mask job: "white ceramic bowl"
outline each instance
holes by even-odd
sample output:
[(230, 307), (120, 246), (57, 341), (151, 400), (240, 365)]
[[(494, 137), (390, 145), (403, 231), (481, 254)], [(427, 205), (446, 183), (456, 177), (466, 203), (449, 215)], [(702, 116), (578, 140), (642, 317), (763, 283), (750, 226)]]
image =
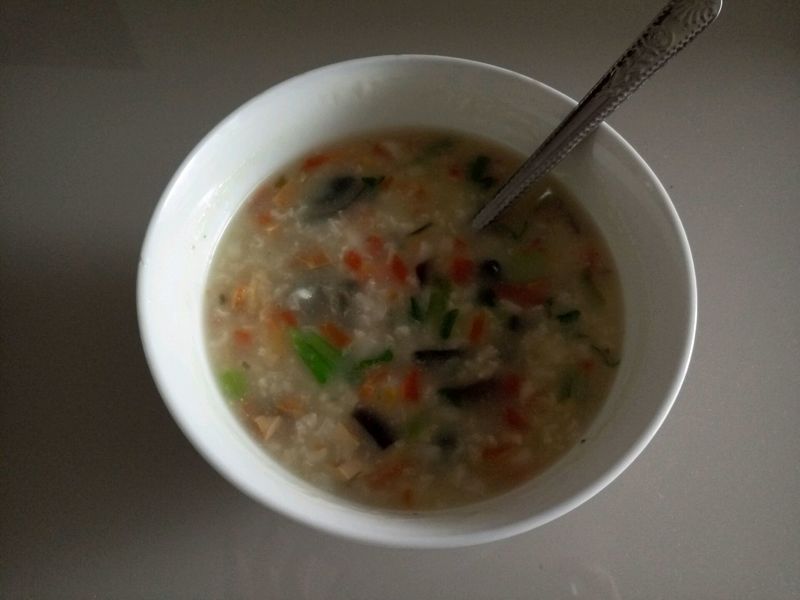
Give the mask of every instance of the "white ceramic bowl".
[(168, 408), (190, 441), (223, 476), (256, 500), (288, 516), (315, 527), (361, 541), (408, 547), (451, 547), (491, 541), (527, 531), (568, 512), (598, 493), (625, 469), (644, 448), (664, 420), (677, 395), (689, 363), (696, 323), (696, 286), (690, 250), (678, 216), (664, 188), (639, 155), (606, 124), (557, 167), (556, 174), (573, 190), (603, 231), (615, 257), (623, 287), (626, 327), (622, 360), (610, 397), (581, 443), (539, 477), (506, 494), (480, 503), (443, 511), (407, 514), (360, 507), (323, 492), (291, 475), (269, 458), (237, 422), (217, 389), (205, 351), (203, 317), (204, 286), (211, 256), (231, 216), (259, 182), (294, 158), (335, 139), (372, 130), (408, 126), (444, 127), (489, 138), (528, 154), (575, 104), (571, 99), (534, 80), (494, 66), (458, 59), (428, 56), (386, 56), (350, 61), (318, 69), (277, 85), (240, 107), (203, 139), (182, 164), (164, 192), (147, 231), (139, 269), (138, 304), (141, 333), (150, 368)]

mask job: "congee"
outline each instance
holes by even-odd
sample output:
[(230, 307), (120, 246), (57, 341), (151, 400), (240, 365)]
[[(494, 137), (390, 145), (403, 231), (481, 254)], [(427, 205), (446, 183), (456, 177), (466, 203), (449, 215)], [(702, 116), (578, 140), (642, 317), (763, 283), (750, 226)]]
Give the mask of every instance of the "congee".
[(359, 503), (403, 510), (438, 509), (477, 501), (505, 491), (538, 474), (578, 443), (607, 395), (620, 358), (623, 321), (620, 286), (611, 255), (594, 224), (557, 178), (545, 179), (482, 233), (472, 232), (469, 220), (521, 163), (522, 157), (494, 143), (452, 132), (419, 129), (383, 132), (335, 143), (305, 155), (258, 186), (231, 221), (217, 247), (208, 278), (206, 305), (208, 355), (222, 392), (237, 415), (274, 460), (316, 486)]

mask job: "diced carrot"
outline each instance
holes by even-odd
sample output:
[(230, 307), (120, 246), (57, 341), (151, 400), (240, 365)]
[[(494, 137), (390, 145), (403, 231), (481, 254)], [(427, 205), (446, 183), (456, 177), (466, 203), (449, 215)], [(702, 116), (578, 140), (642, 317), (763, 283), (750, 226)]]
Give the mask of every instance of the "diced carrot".
[(451, 277), (456, 284), (461, 285), (466, 285), (471, 281), (474, 271), (475, 266), (473, 261), (469, 259), (457, 256), (452, 260), (450, 272)]
[(372, 234), (367, 237), (366, 242), (367, 249), (370, 255), (375, 258), (379, 257), (383, 253), (384, 244), (383, 240), (379, 236)]
[(406, 281), (409, 273), (408, 269), (404, 262), (397, 255), (393, 255), (390, 264), (390, 270), (392, 275), (397, 281), (402, 283)]
[(504, 421), (512, 428), (521, 431), (526, 431), (529, 427), (529, 423), (527, 417), (517, 408), (509, 405), (504, 408)]
[(402, 475), (410, 466), (409, 461), (400, 459), (388, 462), (378, 466), (375, 470), (366, 477), (368, 484), (374, 488), (380, 488), (385, 486)]
[(486, 314), (484, 311), (480, 311), (473, 317), (469, 332), (469, 339), (472, 344), (478, 344), (481, 340), (484, 334), (486, 319)]
[(267, 319), (269, 325), (275, 327), (280, 327), (284, 326), (295, 327), (299, 324), (293, 311), (279, 307), (275, 307), (269, 311)]
[(507, 373), (500, 378), (500, 389), (501, 393), (504, 398), (513, 400), (519, 397), (521, 389), (521, 377), (515, 373)]
[(344, 263), (349, 269), (356, 272), (360, 270), (363, 264), (363, 260), (361, 256), (357, 251), (353, 250), (347, 250), (344, 254), (343, 259)]
[(231, 302), (232, 306), (235, 310), (242, 310), (245, 306), (247, 295), (248, 288), (245, 286), (238, 286), (233, 293)]
[(485, 461), (501, 461), (507, 458), (510, 452), (514, 447), (509, 444), (498, 444), (500, 445), (485, 446), (482, 451), (482, 456)]
[(234, 340), (237, 345), (243, 347), (250, 346), (253, 341), (253, 337), (252, 332), (246, 329), (241, 328), (234, 330), (233, 335)]
[(510, 301), (523, 307), (527, 307), (540, 305), (544, 303), (550, 295), (550, 286), (549, 281), (541, 279), (524, 284), (502, 283), (498, 284), (495, 288), (495, 292), (499, 297)]
[(266, 210), (267, 211), (262, 211), (257, 214), (256, 218), (259, 225), (268, 231), (272, 231), (278, 227), (278, 223), (270, 211)]
[(283, 209), (285, 209), (294, 204), (297, 198), (297, 185), (291, 182), (283, 186), (277, 191), (272, 199), (272, 204), (276, 207)]
[(320, 332), (335, 346), (340, 349), (341, 349), (347, 346), (351, 343), (352, 339), (348, 334), (332, 322), (329, 321), (324, 323), (320, 327)]
[(305, 159), (302, 166), (302, 170), (306, 172), (310, 172), (316, 169), (322, 165), (330, 161), (330, 156), (322, 154), (316, 154), (310, 156)]
[(319, 247), (313, 247), (300, 252), (294, 256), (293, 262), (308, 269), (315, 269), (330, 264), (330, 260), (326, 253)]
[(407, 402), (414, 403), (419, 402), (421, 394), (421, 373), (418, 368), (414, 367), (407, 374), (403, 381), (402, 387), (403, 397)]

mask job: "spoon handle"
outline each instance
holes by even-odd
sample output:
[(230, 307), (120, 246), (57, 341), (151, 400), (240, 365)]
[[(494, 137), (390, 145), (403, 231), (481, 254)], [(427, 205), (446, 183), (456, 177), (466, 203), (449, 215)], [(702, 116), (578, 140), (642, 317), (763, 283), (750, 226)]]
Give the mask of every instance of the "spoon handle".
[(722, 7), (722, 0), (672, 0), (666, 5), (645, 30), (567, 116), (479, 212), (472, 221), (473, 229), (480, 230), (492, 221), (536, 180), (552, 169), (647, 79), (716, 19)]

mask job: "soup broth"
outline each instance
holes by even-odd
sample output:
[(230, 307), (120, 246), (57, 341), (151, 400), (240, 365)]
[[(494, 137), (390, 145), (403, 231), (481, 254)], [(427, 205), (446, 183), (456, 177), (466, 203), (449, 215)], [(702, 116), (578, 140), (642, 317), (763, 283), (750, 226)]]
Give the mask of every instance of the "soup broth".
[(279, 464), (321, 488), (360, 503), (404, 510), (438, 509), (473, 502), (502, 492), (538, 474), (577, 443), (609, 392), (621, 353), (622, 319), (621, 292), (612, 257), (597, 228), (558, 180), (548, 177), (481, 233), (470, 230), (470, 219), (522, 162), (522, 157), (493, 143), (456, 133), (431, 130), (401, 130), (345, 140), (302, 157), (258, 186), (233, 218), (217, 248), (208, 278), (206, 303), (208, 355), (224, 395), (240, 419)]

